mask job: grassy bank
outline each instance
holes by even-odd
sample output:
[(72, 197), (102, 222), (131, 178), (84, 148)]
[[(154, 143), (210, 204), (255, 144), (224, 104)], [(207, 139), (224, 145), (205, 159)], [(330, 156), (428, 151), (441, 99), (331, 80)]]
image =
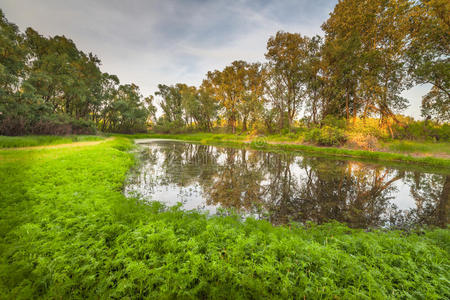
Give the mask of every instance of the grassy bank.
[(299, 151), (317, 154), (322, 154), (340, 157), (351, 157), (378, 161), (402, 163), (410, 163), (439, 168), (450, 168), (450, 159), (442, 158), (431, 156), (412, 156), (411, 154), (417, 152), (431, 155), (438, 152), (450, 152), (450, 143), (438, 143), (438, 147), (433, 148), (433, 144), (429, 143), (398, 142), (386, 143), (384, 146), (396, 152), (389, 152), (357, 150), (333, 147), (321, 147), (294, 143), (289, 137), (273, 136), (252, 138), (248, 136), (227, 134), (199, 133), (193, 134), (146, 134), (122, 135), (120, 136), (131, 138), (161, 138), (174, 139), (197, 142), (207, 144), (239, 146), (244, 145), (256, 149), (274, 150), (295, 151)]
[(249, 219), (242, 223), (235, 217), (207, 217), (201, 214), (170, 209), (164, 209), (158, 202), (148, 205), (124, 197), (121, 192), (126, 173), (134, 162), (133, 156), (126, 151), (132, 146), (128, 139), (117, 139), (92, 146), (18, 151), (5, 149), (0, 154), (0, 299), (24, 298), (180, 298), (259, 298), (333, 299), (338, 298), (371, 299), (403, 298), (444, 299), (450, 297), (449, 270), (450, 233), (448, 229), (429, 229), (411, 233), (354, 230), (335, 223), (305, 228), (298, 226), (274, 227), (266, 222)]
[(105, 138), (100, 136), (86, 135), (71, 135), (67, 136), (45, 135), (36, 135), (34, 136), (13, 136), (15, 137), (7, 136), (0, 136), (0, 148), (6, 148), (29, 147), (47, 145), (54, 145), (71, 143), (75, 142), (90, 141), (95, 141), (104, 139)]

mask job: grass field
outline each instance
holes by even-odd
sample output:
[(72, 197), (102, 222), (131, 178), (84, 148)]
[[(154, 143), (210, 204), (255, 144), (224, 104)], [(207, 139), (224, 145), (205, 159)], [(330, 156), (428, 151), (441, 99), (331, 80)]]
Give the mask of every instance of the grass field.
[(304, 227), (294, 224), (282, 227), (274, 227), (267, 222), (250, 219), (243, 222), (237, 217), (209, 217), (195, 212), (184, 212), (175, 208), (165, 209), (160, 203), (143, 204), (133, 199), (126, 199), (122, 194), (122, 186), (129, 168), (134, 165), (134, 157), (127, 151), (133, 146), (130, 140), (117, 138), (92, 146), (31, 150), (3, 150), (0, 154), (0, 299), (59, 298), (163, 298), (264, 299), (268, 298), (321, 299), (446, 299), (450, 298), (449, 272), (450, 231), (446, 229), (423, 229), (409, 233), (355, 230), (338, 223)]
[(425, 142), (403, 141), (393, 141), (384, 145), (391, 151), (403, 153), (422, 153), (439, 154), (443, 154), (450, 155), (450, 143), (437, 143)]
[(0, 148), (6, 148), (29, 147), (47, 145), (54, 145), (86, 141), (95, 141), (104, 139), (105, 138), (100, 136), (86, 135), (58, 136), (50, 135), (52, 136), (44, 135), (37, 135), (33, 136), (19, 136), (15, 137), (5, 136), (0, 136)]

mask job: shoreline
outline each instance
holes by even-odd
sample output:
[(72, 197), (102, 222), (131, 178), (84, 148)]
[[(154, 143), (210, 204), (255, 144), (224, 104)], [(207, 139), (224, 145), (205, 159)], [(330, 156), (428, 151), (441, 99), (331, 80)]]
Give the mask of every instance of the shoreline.
[(242, 139), (218, 138), (213, 135), (206, 138), (199, 136), (184, 134), (139, 134), (137, 135), (119, 135), (132, 139), (164, 139), (177, 140), (189, 142), (195, 142), (207, 145), (227, 146), (236, 147), (244, 147), (256, 150), (263, 150), (301, 152), (339, 157), (370, 160), (374, 162), (390, 162), (403, 164), (410, 163), (420, 166), (448, 169), (447, 173), (450, 173), (450, 159), (440, 158), (432, 156), (426, 156), (422, 157), (394, 152), (370, 151), (366, 150), (360, 150), (332, 147), (324, 147), (284, 142), (279, 142), (267, 141), (263, 138), (258, 138), (251, 140)]

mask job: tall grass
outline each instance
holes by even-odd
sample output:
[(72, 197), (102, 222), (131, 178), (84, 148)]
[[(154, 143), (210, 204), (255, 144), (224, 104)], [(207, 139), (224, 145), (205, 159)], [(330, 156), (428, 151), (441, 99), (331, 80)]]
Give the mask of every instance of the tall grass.
[(132, 143), (125, 139), (116, 139), (95, 146), (87, 147), (19, 151), (7, 150), (0, 152), (0, 299), (67, 298), (105, 298), (262, 299), (276, 298), (291, 299), (445, 299), (450, 297), (450, 274), (449, 257), (450, 233), (448, 229), (425, 229), (407, 233), (395, 231), (388, 232), (355, 230), (338, 223), (302, 226), (295, 224), (276, 228), (267, 222), (248, 219), (243, 223), (237, 216), (209, 218), (197, 212), (183, 212), (176, 208), (165, 208), (157, 202), (146, 204), (122, 196), (122, 186), (127, 172), (134, 162), (133, 156), (127, 152)]

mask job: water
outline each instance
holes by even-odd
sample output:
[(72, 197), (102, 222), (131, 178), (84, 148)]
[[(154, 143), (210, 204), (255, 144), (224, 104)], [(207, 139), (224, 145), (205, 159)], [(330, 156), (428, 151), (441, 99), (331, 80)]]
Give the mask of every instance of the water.
[(169, 206), (181, 203), (183, 209), (190, 210), (194, 209), (205, 210), (212, 214), (224, 213), (232, 211), (240, 213), (243, 217), (250, 216), (267, 220), (276, 225), (294, 221), (304, 223), (308, 221), (319, 223), (335, 220), (356, 228), (403, 227), (419, 224), (434, 225), (444, 227), (448, 222), (448, 213), (450, 193), (450, 175), (437, 174), (387, 167), (382, 165), (320, 157), (283, 153), (274, 153), (261, 151), (201, 145), (172, 141), (154, 141), (142, 145), (141, 152), (142, 164), (131, 175), (125, 188), (125, 195), (137, 197), (145, 201), (159, 200)]

